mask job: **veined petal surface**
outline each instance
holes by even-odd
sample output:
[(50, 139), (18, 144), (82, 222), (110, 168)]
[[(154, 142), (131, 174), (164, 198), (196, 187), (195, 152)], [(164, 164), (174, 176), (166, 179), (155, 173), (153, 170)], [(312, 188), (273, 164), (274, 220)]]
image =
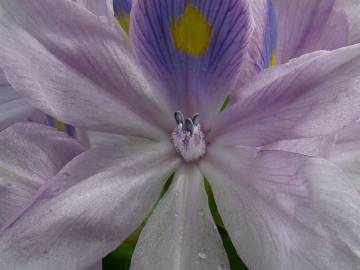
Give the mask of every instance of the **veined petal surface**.
[(92, 266), (114, 249), (134, 231), (142, 222), (158, 198), (164, 183), (174, 171), (179, 163), (177, 158), (171, 146), (166, 143), (139, 145), (125, 144), (121, 146), (101, 147), (87, 151), (73, 160), (41, 188), (31, 204), (16, 217), (3, 227), (0, 233), (0, 268), (5, 270), (20, 269), (36, 270), (43, 269), (52, 269), (55, 265), (58, 270), (81, 269)]
[(118, 23), (123, 29), (127, 34), (129, 34), (130, 20), (130, 13), (132, 6), (132, 0), (113, 0), (113, 5), (114, 15)]
[(30, 117), (31, 113), (33, 112), (33, 108), (22, 98), (15, 92), (8, 82), (3, 72), (0, 69), (0, 131), (17, 122), (23, 121)]
[(239, 164), (245, 159), (252, 160), (230, 147), (219, 147), (209, 151), (207, 158), (201, 163), (200, 168), (210, 181), (220, 214), (238, 253), (249, 268), (254, 270), (321, 269), (341, 269), (350, 270), (357, 269), (360, 262), (360, 240), (359, 236), (360, 224), (359, 195), (350, 183), (343, 172), (328, 161), (317, 159), (309, 159), (303, 156), (286, 152), (276, 151), (263, 152), (250, 162), (246, 172)]
[(129, 16), (132, 6), (132, 0), (114, 0), (113, 3), (113, 5), (114, 13), (116, 17), (120, 15), (121, 14), (128, 14)]
[[(272, 0), (261, 0), (259, 1), (251, 1), (250, 4), (254, 26), (254, 30), (251, 37), (251, 44), (249, 47), (249, 51), (256, 67), (256, 72), (260, 72), (263, 68), (264, 69), (271, 57), (271, 38), (273, 38), (273, 33), (276, 38), (276, 25), (274, 25), (274, 13), (272, 4)], [(270, 50), (270, 55), (264, 55)]]
[(208, 200), (204, 186), (204, 179), (197, 166), (189, 165), (185, 165), (176, 173), (174, 181), (170, 189), (159, 203), (154, 212), (148, 221), (139, 238), (132, 260), (131, 270), (166, 270), (170, 269), (175, 270), (210, 270), (229, 269), (228, 259), (216, 226), (212, 218), (208, 204)]
[(349, 43), (352, 44), (359, 43), (360, 41), (360, 35), (359, 31), (360, 27), (360, 19), (358, 15), (360, 11), (360, 2), (356, 0), (336, 0), (335, 3), (335, 9), (345, 13), (348, 24), (349, 30)]
[(276, 150), (293, 152), (309, 156), (316, 157), (320, 157), (328, 159), (330, 153), (333, 149), (335, 141), (335, 135), (331, 135), (327, 136), (315, 137), (298, 139), (288, 140), (282, 140), (266, 146), (261, 149), (264, 150)]
[(164, 129), (172, 130), (172, 114), (162, 96), (152, 87), (150, 81), (144, 79), (133, 59), (126, 37), (120, 34), (97, 16), (71, 1), (31, 0), (27, 1), (13, 0), (6, 0), (0, 2), (0, 44), (2, 48), (0, 52), (0, 65), (4, 70), (12, 86), (18, 91), (25, 95), (32, 104), (52, 116), (68, 124), (87, 129), (108, 131), (157, 139), (165, 136)]
[(140, 0), (133, 3), (130, 30), (130, 36), (134, 50), (139, 60), (145, 68), (146, 72), (159, 80), (160, 85), (173, 101), (174, 110), (180, 110), (188, 116), (199, 112), (202, 116), (202, 124), (205, 128), (214, 111), (218, 112), (237, 75), (245, 56), (248, 44), (251, 25), (248, 3), (244, 0), (159, 0)]
[(329, 152), (329, 160), (333, 162), (344, 171), (344, 172), (351, 181), (360, 194), (360, 121), (353, 124), (338, 132), (336, 136), (336, 140), (333, 146)]
[[(345, 16), (343, 9), (350, 10), (347, 4), (339, 3), (338, 8), (334, 5), (335, 0), (323, 0), (319, 1), (307, 0), (302, 1), (292, 0), (260, 0), (258, 1), (251, 1), (250, 5), (255, 24), (254, 30), (252, 34), (247, 58), (241, 71), (239, 78), (231, 95), (234, 101), (237, 99), (237, 92), (241, 91), (241, 87), (247, 83), (251, 83), (252, 78), (263, 70), (271, 66), (285, 63), (304, 54), (320, 50), (331, 50), (357, 43), (351, 40), (350, 34), (357, 35), (356, 24), (358, 20), (355, 15), (351, 15)], [(354, 3), (352, 7), (356, 8), (359, 4)], [(345, 2), (340, 0), (337, 2)]]
[(144, 144), (152, 142), (148, 139), (136, 137), (132, 137), (119, 135), (117, 134), (100, 132), (92, 131), (85, 131), (83, 135), (87, 140), (88, 145), (93, 148), (100, 146), (113, 146), (125, 144), (139, 144), (141, 145)]
[(255, 146), (263, 146), (279, 140), (326, 135), (338, 130), (359, 118), (360, 114), (360, 45), (355, 45), (328, 52), (317, 52), (303, 56), (288, 63), (264, 71), (242, 92), (242, 96), (238, 102), (219, 115), (209, 139), (215, 139), (217, 143), (229, 145), (237, 144)]
[(275, 50), (277, 34), (277, 25), (274, 8), (271, 0), (258, 0), (256, 1), (249, 1), (253, 30), (250, 36), (250, 42), (244, 64), (241, 68), (235, 88), (236, 91), (245, 84), (250, 82), (252, 78), (264, 69), (271, 65), (272, 58), (274, 50)]
[(349, 41), (349, 25), (346, 17), (344, 13), (338, 10), (334, 9), (334, 4), (335, 0), (322, 0), (318, 1), (310, 0), (272, 0), (274, 6), (277, 26), (276, 59), (277, 64), (287, 63), (290, 59), (303, 55), (303, 54), (319, 50), (333, 50), (351, 44)]
[(75, 2), (86, 8), (96, 15), (106, 17), (113, 17), (114, 12), (113, 14), (112, 0), (72, 0)]
[(70, 138), (64, 134), (44, 125), (29, 123), (18, 123), (8, 128), (0, 133), (0, 227), (6, 223), (21, 207), (30, 201), (41, 185), (60, 171), (72, 158), (81, 153), (83, 149), (78, 142)]
[(309, 156), (320, 157), (329, 160), (341, 168), (356, 189), (360, 192), (360, 122), (355, 122), (334, 134), (328, 136), (289, 140), (280, 141), (262, 148), (264, 150), (278, 150), (304, 154)]

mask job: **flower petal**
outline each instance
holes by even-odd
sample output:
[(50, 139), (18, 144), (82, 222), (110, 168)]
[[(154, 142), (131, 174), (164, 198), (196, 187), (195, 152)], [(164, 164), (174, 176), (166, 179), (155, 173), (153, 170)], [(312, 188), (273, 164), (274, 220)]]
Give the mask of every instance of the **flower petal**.
[(16, 217), (4, 226), (0, 234), (0, 269), (27, 269), (31, 270), (46, 269), (83, 269), (94, 264), (115, 248), (133, 232), (142, 222), (158, 198), (164, 183), (177, 166), (179, 162), (172, 146), (165, 143), (140, 145), (125, 144), (121, 146), (101, 147), (87, 151), (70, 162), (62, 171), (43, 186), (32, 203)]
[(352, 44), (360, 43), (360, 35), (359, 31), (360, 27), (360, 19), (358, 15), (359, 15), (360, 9), (360, 5), (359, 1), (355, 0), (336, 0), (335, 3), (335, 9), (341, 11), (341, 12), (345, 12), (348, 24), (349, 30), (349, 43)]
[(326, 136), (324, 137), (316, 137), (300, 139), (278, 141), (272, 144), (266, 146), (261, 150), (275, 150), (291, 152), (297, 153), (309, 156), (317, 157), (321, 157), (327, 159), (334, 146), (335, 140), (334, 136)]
[(18, 123), (1, 132), (0, 137), (0, 227), (22, 206), (29, 201), (41, 185), (45, 183), (48, 179), (56, 174), (61, 170), (63, 166), (75, 156), (81, 153), (83, 149), (75, 140), (71, 139), (64, 134), (53, 129), (39, 124), (25, 123)]
[(120, 14), (128, 14), (129, 16), (132, 6), (132, 0), (113, 0), (113, 3), (114, 13), (117, 18)]
[[(101, 20), (109, 25), (109, 27), (112, 27), (114, 31), (118, 30), (118, 34), (122, 36), (126, 36), (126, 35), (123, 31), (122, 32), (118, 26), (117, 21), (114, 17), (115, 12), (114, 9), (114, 4), (116, 0), (104, 0), (72, 0), (81, 6), (87, 9), (94, 14), (98, 16)], [(123, 1), (125, 0), (120, 0)]]
[[(238, 253), (250, 269), (259, 270), (266, 269), (270, 270), (289, 269), (344, 269), (349, 270), (356, 269), (360, 262), (360, 239), (359, 235), (360, 225), (360, 211), (358, 207), (360, 198), (341, 171), (336, 167), (327, 161), (318, 159), (307, 159), (298, 155), (284, 152), (268, 151), (260, 154), (244, 172), (236, 166), (236, 158), (241, 160), (245, 158), (234, 151), (229, 147), (221, 147), (209, 153), (209, 158), (201, 163), (201, 171), (207, 176), (211, 184), (220, 214)], [(213, 162), (219, 159), (223, 159), (222, 165)], [(227, 157), (233, 160), (229, 166)]]
[(107, 24), (101, 21), (98, 17), (71, 1), (31, 0), (25, 2), (18, 0), (5, 0), (0, 3), (0, 44), (2, 49), (0, 53), (0, 63), (12, 86), (26, 96), (33, 105), (62, 121), (81, 128), (107, 131), (153, 138), (161, 138), (166, 135), (160, 128), (172, 129), (172, 111), (168, 110), (167, 105), (162, 96), (156, 92), (142, 76), (132, 57), (126, 38)]
[(303, 54), (319, 50), (333, 50), (350, 44), (349, 41), (349, 34), (348, 25), (346, 17), (343, 13), (333, 9), (335, 0), (325, 0), (321, 1), (307, 0), (273, 0), (277, 23), (277, 43), (276, 56), (278, 64), (286, 63), (291, 59), (299, 56)]
[(340, 131), (336, 134), (336, 142), (339, 144), (345, 144), (351, 142), (355, 142), (360, 141), (360, 121), (357, 121), (346, 127)]
[(93, 148), (101, 146), (111, 146), (126, 144), (146, 144), (151, 142), (150, 140), (143, 138), (135, 137), (123, 136), (121, 135), (108, 133), (92, 131), (85, 131), (84, 135), (87, 140), (88, 145)]
[(204, 187), (203, 177), (197, 168), (190, 165), (184, 167), (177, 172), (173, 183), (170, 189), (155, 209), (154, 213), (150, 218), (140, 236), (132, 260), (131, 269), (142, 270), (140, 269), (153, 270), (168, 270), (197, 269), (210, 270), (229, 269), (229, 263), (215, 224), (212, 218), (208, 204), (207, 196)]
[(219, 111), (223, 101), (229, 91), (229, 86), (233, 84), (246, 53), (249, 39), (250, 28), (248, 4), (246, 0), (198, 0), (192, 1), (182, 0), (178, 1), (170, 0), (140, 0), (133, 3), (130, 33), (131, 40), (136, 54), (148, 73), (161, 81), (161, 85), (173, 100), (175, 110), (180, 110), (187, 115), (198, 113), (202, 114), (203, 127), (211, 117), (211, 113)]
[(360, 193), (360, 122), (356, 122), (334, 134), (324, 137), (319, 137), (300, 139), (280, 141), (262, 148), (265, 150), (279, 150), (303, 154), (316, 157), (321, 157), (331, 161), (344, 171), (347, 177), (358, 190)]
[(0, 69), (0, 131), (17, 122), (23, 121), (30, 117), (33, 111), (33, 108), (13, 90), (2, 71)]
[(117, 21), (127, 34), (129, 34), (130, 18), (130, 13), (132, 5), (132, 0), (113, 0), (113, 8), (115, 17), (117, 20)]
[(329, 159), (333, 162), (344, 171), (347, 176), (360, 194), (360, 122), (358, 122), (342, 130), (338, 133), (336, 138), (336, 142), (332, 150), (329, 155)]
[(326, 135), (335, 131), (349, 124), (360, 116), (360, 76), (360, 45), (355, 45), (329, 52), (318, 52), (301, 57), (289, 63), (262, 72), (253, 83), (245, 89), (239, 102), (220, 114), (214, 125), (210, 140), (216, 137), (216, 143), (229, 145), (236, 144), (258, 146), (262, 146), (279, 140)]
[(100, 260), (100, 261), (91, 266), (84, 269), (85, 270), (102, 270), (102, 260)]
[(258, 33), (263, 36), (260, 36), (257, 40), (261, 41), (259, 48), (261, 49), (260, 59), (256, 60), (261, 70), (266, 68), (273, 64), (274, 58), (273, 60), (276, 47), (277, 37), (277, 23), (274, 5), (272, 0), (262, 0), (264, 4), (262, 10), (260, 13), (264, 14), (265, 21), (260, 29), (258, 26)]
[(96, 15), (106, 17), (110, 16), (112, 17), (114, 13), (113, 12), (112, 4), (112, 0), (72, 0), (75, 2), (86, 8)]
[(276, 20), (272, 0), (259, 0), (257, 1), (249, 1), (254, 27), (251, 37), (247, 58), (241, 70), (237, 84), (237, 88), (250, 81), (254, 75), (258, 74), (261, 71), (269, 66), (272, 58), (272, 55), (276, 45), (277, 29)]

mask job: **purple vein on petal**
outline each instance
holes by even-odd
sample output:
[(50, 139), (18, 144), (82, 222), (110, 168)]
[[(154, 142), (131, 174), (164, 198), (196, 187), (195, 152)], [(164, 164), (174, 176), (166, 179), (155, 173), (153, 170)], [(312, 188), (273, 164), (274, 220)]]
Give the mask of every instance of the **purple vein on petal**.
[[(195, 108), (205, 105), (207, 97), (218, 95), (222, 97), (213, 102), (217, 107), (216, 111), (221, 108), (221, 103), (226, 96), (228, 85), (232, 84), (242, 63), (248, 43), (250, 29), (248, 5), (246, 1), (238, 1), (228, 0), (224, 1), (196, 0), (189, 1), (153, 0), (142, 0), (135, 2), (132, 10), (130, 35), (136, 56), (144, 67), (145, 71), (153, 77), (157, 78), (162, 88), (174, 100), (177, 107), (173, 110), (180, 110), (187, 114), (193, 114), (197, 112)], [(202, 115), (206, 114), (200, 109)]]
[(274, 6), (273, 5), (272, 0), (267, 0), (267, 19), (265, 31), (264, 36), (264, 46), (261, 64), (260, 65), (262, 69), (264, 69), (268, 67), (276, 64), (276, 52), (277, 28), (276, 15), (274, 10)]

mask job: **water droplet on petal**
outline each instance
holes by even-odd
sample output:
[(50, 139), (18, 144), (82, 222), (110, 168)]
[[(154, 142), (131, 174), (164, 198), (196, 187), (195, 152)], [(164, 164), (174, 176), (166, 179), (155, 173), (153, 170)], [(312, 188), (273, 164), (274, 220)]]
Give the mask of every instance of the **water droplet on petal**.
[(202, 216), (200, 217), (204, 216), (204, 212), (205, 211), (201, 210), (198, 212), (199, 216)]
[(209, 256), (203, 251), (201, 252), (199, 252), (198, 255), (201, 259), (205, 259)]
[(224, 264), (220, 264), (218, 267), (218, 270), (224, 270), (225, 269), (225, 265)]

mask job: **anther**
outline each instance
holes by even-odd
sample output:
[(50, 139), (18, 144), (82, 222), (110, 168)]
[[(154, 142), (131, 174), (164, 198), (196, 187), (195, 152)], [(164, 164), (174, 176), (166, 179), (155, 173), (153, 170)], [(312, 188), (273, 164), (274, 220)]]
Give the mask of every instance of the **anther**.
[(184, 124), (184, 117), (182, 113), (183, 112), (178, 111), (177, 110), (174, 114), (176, 122), (179, 126), (179, 124)]
[(192, 123), (193, 121), (194, 126), (198, 126), (200, 123), (200, 116), (197, 112), (192, 118)]
[(194, 125), (192, 121), (192, 119), (188, 118), (185, 121), (185, 131), (189, 132), (191, 136), (192, 134), (193, 136), (194, 129)]

